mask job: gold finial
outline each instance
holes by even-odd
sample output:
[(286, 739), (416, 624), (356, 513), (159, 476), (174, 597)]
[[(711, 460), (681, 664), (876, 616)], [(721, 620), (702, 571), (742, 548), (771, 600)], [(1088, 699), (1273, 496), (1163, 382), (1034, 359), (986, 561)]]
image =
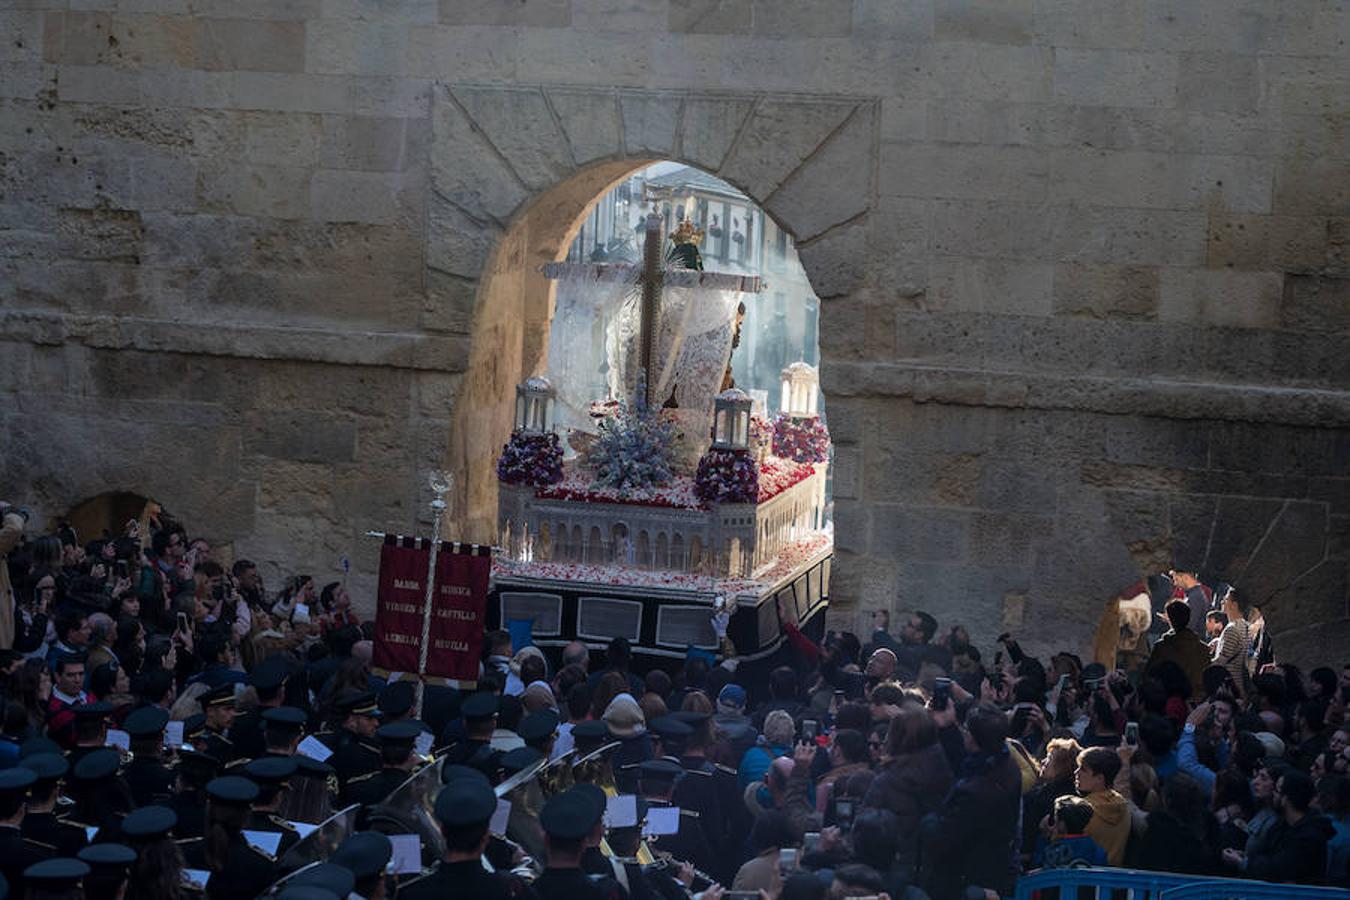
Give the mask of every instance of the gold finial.
[(670, 240), (676, 245), (689, 244), (696, 246), (700, 244), (704, 237), (704, 231), (696, 227), (688, 218), (682, 220), (677, 228), (670, 236)]

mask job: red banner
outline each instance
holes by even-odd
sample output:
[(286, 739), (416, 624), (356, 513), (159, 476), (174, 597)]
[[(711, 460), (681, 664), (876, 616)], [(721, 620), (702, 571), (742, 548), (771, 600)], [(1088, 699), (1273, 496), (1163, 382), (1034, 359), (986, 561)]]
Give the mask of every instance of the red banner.
[(443, 544), (436, 560), (435, 601), (430, 633), (427, 674), (474, 683), (477, 679), (483, 637), (491, 564), (490, 549), (474, 545)]
[(378, 595), (372, 665), (385, 671), (417, 674), (419, 665), (429, 548), (424, 543), (411, 538), (404, 538), (401, 543), (391, 534), (381, 548)]

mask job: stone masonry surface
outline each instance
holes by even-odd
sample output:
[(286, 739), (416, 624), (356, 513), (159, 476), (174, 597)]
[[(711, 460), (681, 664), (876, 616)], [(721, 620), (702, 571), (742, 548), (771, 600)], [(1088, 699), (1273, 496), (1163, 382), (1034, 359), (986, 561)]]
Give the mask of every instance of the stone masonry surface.
[(324, 573), (350, 554), (358, 603), (371, 604), (377, 548), (361, 532), (426, 528), (426, 470), (447, 464), (458, 473), (453, 532), (489, 541), (495, 500), (490, 463), (510, 424), (510, 389), (547, 357), (548, 289), (535, 267), (565, 251), (575, 221), (610, 182), (653, 159), (683, 159), (738, 185), (793, 234), (821, 304), (822, 381), (837, 454), (834, 627), (856, 627), (871, 608), (925, 608), (986, 644), (1001, 630), (1022, 628), (1034, 649), (1087, 644), (1104, 600), (1179, 554), (1262, 602), (1283, 655), (1325, 661), (1350, 638), (1350, 60), (1348, 4), (1323, 0), (501, 0), (19, 0), (0, 7), (0, 497), (32, 505), (43, 522), (106, 490), (156, 496), (203, 535), (263, 564), (270, 584), (297, 567)]

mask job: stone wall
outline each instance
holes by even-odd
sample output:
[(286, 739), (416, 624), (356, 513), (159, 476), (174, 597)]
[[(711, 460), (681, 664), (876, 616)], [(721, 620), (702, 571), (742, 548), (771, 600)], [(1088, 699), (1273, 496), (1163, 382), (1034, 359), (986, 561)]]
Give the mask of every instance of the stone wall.
[(1280, 645), (1304, 660), (1345, 646), (1350, 510), (1350, 161), (1346, 7), (1329, 0), (410, 0), (19, 0), (0, 12), (0, 497), (27, 501), (48, 518), (108, 489), (158, 497), (200, 531), (280, 573), (300, 568), (323, 574), (350, 553), (358, 591), (368, 603), (375, 552), (361, 531), (425, 527), (426, 469), (445, 462), (459, 472), (459, 533), (487, 540), (491, 449), (505, 437), (504, 393), (543, 359), (549, 297), (532, 266), (562, 252), (572, 223), (608, 181), (652, 158), (681, 158), (738, 184), (797, 237), (804, 265), (822, 299), (822, 377), (838, 449), (836, 619), (845, 627), (860, 610), (922, 606), (987, 640), (1005, 626), (1084, 646), (1104, 598), (1177, 552), (1265, 602)]

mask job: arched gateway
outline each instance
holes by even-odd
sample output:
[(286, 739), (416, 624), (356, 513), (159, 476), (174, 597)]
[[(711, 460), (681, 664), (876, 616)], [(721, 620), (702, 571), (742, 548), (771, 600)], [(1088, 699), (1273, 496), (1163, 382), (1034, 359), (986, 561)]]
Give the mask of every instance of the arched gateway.
[[(661, 158), (695, 165), (740, 189), (794, 238), (815, 293), (824, 300), (844, 294), (863, 269), (864, 231), (875, 193), (877, 111), (874, 103), (855, 99), (691, 94), (583, 88), (448, 86), (439, 88), (433, 100), (432, 191), (428, 215), (427, 285), (430, 303), (460, 322), (469, 335), (468, 362), (454, 405), (447, 466), (456, 476), (455, 519), (467, 535), (500, 535), (495, 460), (512, 427), (516, 385), (544, 369), (553, 293), (542, 271), (545, 264), (562, 259), (590, 205), (631, 172)], [(707, 536), (685, 535), (679, 541), (687, 547)], [(822, 359), (823, 378), (828, 386), (830, 359)]]

